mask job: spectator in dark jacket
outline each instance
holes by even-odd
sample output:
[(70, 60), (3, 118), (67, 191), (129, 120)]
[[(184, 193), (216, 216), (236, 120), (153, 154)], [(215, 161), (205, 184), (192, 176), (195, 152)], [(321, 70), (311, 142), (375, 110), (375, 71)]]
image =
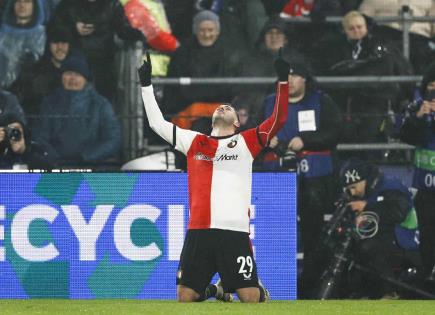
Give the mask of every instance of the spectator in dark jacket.
[[(194, 36), (184, 45), (177, 49), (172, 58), (169, 66), (168, 77), (190, 77), (194, 78), (209, 77), (223, 77), (232, 76), (236, 73), (239, 66), (239, 60), (234, 59), (232, 54), (233, 48), (224, 46), (220, 40), (220, 26), (219, 17), (211, 11), (202, 11), (195, 16), (193, 23), (193, 30)], [(202, 85), (186, 85), (182, 86), (173, 86), (165, 88), (164, 93), (164, 106), (163, 110), (164, 114), (175, 114), (187, 109), (193, 103), (205, 103), (228, 102), (232, 99), (232, 95), (228, 87), (216, 85), (212, 88)], [(201, 105), (191, 112), (196, 113), (205, 108)], [(213, 112), (215, 107), (210, 107), (210, 117)], [(189, 128), (190, 126), (182, 125)]]
[(219, 16), (221, 25), (221, 39), (225, 47), (229, 47), (242, 55), (249, 55), (250, 51), (255, 47), (255, 44), (260, 35), (262, 29), (268, 18), (265, 8), (261, 0), (217, 0), (213, 1), (203, 0), (196, 0), (196, 8), (199, 10), (208, 10), (212, 11)]
[(124, 14), (124, 10), (119, 1), (115, 0), (62, 0), (56, 8), (54, 19), (54, 23), (55, 27), (62, 26), (71, 31), (73, 35), (73, 45), (84, 52), (86, 56), (92, 71), (95, 86), (97, 91), (112, 101), (116, 87), (116, 76), (114, 64), (115, 48), (114, 34), (117, 34), (121, 39), (128, 40), (141, 40), (143, 37), (140, 32), (131, 28)]
[[(408, 75), (412, 73), (410, 64), (393, 47), (370, 34), (365, 17), (356, 11), (352, 11), (345, 15), (342, 22), (344, 34), (338, 36), (328, 37), (320, 41), (319, 45), (315, 50), (316, 54), (312, 60), (314, 66), (318, 73), (328, 75), (362, 76), (373, 75)], [(331, 94), (341, 107), (342, 112), (346, 115), (346, 129), (342, 140), (352, 142), (356, 139), (360, 142), (378, 142), (387, 140), (382, 127), (389, 108), (396, 110), (399, 106), (399, 102), (406, 96), (401, 93), (406, 89), (396, 83), (380, 84), (376, 83), (350, 89), (341, 90)]]
[[(294, 43), (291, 39), (287, 26), (283, 20), (277, 16), (268, 20), (264, 26), (260, 36), (257, 42), (256, 48), (248, 57), (243, 60), (241, 74), (242, 77), (274, 77), (275, 73), (273, 62), (277, 57), (279, 49), (282, 48), (282, 57), (289, 62), (294, 62), (296, 61), (304, 63), (306, 58), (294, 47)], [(259, 86), (252, 90), (252, 86), (241, 86), (235, 88), (240, 92), (248, 92), (251, 96), (252, 102), (249, 107), (251, 118), (255, 121), (260, 121), (263, 115), (261, 111), (265, 96), (274, 92), (274, 83), (267, 86)]]
[(10, 89), (18, 98), (28, 116), (38, 114), (42, 99), (61, 85), (61, 64), (70, 53), (71, 49), (71, 34), (66, 29), (56, 28), (48, 31), (48, 40), (46, 50), (44, 56), (39, 61), (27, 68), (23, 68), (19, 76)]
[[(265, 154), (264, 166), (269, 169), (293, 169), (297, 166), (292, 163), (296, 159), (299, 171), (298, 188), (298, 214), (300, 218), (300, 228), (304, 255), (303, 268), (303, 273), (301, 277), (301, 293), (308, 294), (313, 285), (319, 271), (319, 266), (314, 255), (319, 239), (323, 224), (323, 215), (331, 210), (335, 191), (334, 187), (332, 155), (338, 142), (341, 125), (341, 115), (337, 105), (328, 95), (317, 89), (315, 81), (306, 65), (302, 63), (291, 63), (288, 76), (289, 86), (289, 96), (288, 115), (285, 125), (269, 143), (271, 151)], [(272, 112), (273, 105), (276, 95), (272, 94), (265, 99), (265, 117), (269, 116)], [(279, 163), (278, 156), (282, 157), (282, 163)]]
[[(435, 15), (435, 2), (432, 0), (385, 0), (381, 1), (373, 0), (363, 0), (358, 10), (363, 14), (373, 18), (379, 17), (399, 17), (408, 10), (412, 17), (426, 17)], [(433, 40), (435, 35), (435, 23), (427, 22), (413, 22), (409, 24), (409, 31), (410, 61), (413, 66), (415, 73), (423, 74), (426, 68), (427, 64), (431, 62), (434, 58)], [(396, 43), (398, 47), (402, 47), (404, 23), (396, 22), (390, 22), (381, 24), (375, 31), (380, 36)]]
[(108, 159), (118, 157), (121, 141), (121, 132), (120, 125), (114, 114), (111, 104), (106, 99), (96, 92), (95, 88), (88, 82), (90, 75), (90, 70), (85, 60), (79, 56), (70, 56), (62, 66), (62, 86), (46, 97), (41, 104), (40, 121), (34, 129), (36, 138), (49, 143), (56, 153), (56, 157), (60, 165), (75, 165), (84, 166), (102, 162)]
[(33, 63), (41, 57), (44, 51), (45, 43), (46, 39), (44, 23), (44, 13), (42, 0), (9, 0), (6, 4), (3, 14), (3, 20), (0, 29), (0, 86), (7, 89), (16, 79), (21, 69), (24, 65)]

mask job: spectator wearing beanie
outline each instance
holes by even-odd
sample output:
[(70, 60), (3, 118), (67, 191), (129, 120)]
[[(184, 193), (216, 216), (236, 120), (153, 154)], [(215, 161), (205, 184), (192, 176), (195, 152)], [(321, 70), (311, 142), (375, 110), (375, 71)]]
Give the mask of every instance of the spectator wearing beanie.
[[(195, 15), (193, 19), (192, 32), (196, 36), (198, 40), (201, 45), (206, 47), (211, 46), (215, 43), (220, 34), (220, 24), (219, 17), (215, 13), (211, 11), (206, 10), (202, 11)], [(211, 30), (210, 35), (206, 36), (202, 35), (208, 30)]]
[(27, 115), (30, 115), (29, 122), (31, 125), (34, 117), (39, 111), (40, 104), (43, 98), (60, 86), (61, 82), (61, 64), (72, 51), (71, 45), (72, 39), (71, 34), (65, 29), (59, 28), (48, 30), (48, 39), (44, 55), (38, 62), (28, 67), (23, 68), (19, 76), (10, 89), (18, 98), (24, 109)]
[(98, 93), (90, 82), (91, 76), (90, 69), (85, 58), (79, 54), (74, 54), (65, 60), (61, 67), (62, 77), (62, 85), (42, 100), (40, 118), (34, 131), (37, 138), (50, 144), (56, 153), (56, 157), (59, 165), (68, 167), (72, 166), (91, 167), (108, 159), (117, 157), (121, 142), (121, 131), (119, 122), (115, 116), (110, 102)]
[[(270, 170), (281, 170), (300, 169), (298, 176), (298, 214), (300, 218), (299, 224), (304, 255), (303, 266), (303, 273), (301, 274), (298, 291), (300, 297), (311, 298), (310, 294), (317, 283), (316, 275), (321, 273), (318, 262), (322, 255), (318, 256), (316, 250), (324, 223), (323, 219), (324, 211), (329, 211), (333, 206), (334, 192), (334, 184), (333, 153), (338, 142), (342, 123), (342, 116), (337, 105), (328, 95), (318, 88), (316, 82), (307, 65), (300, 62), (290, 62), (288, 77), (289, 86), (288, 113), (286, 123), (270, 141), (266, 150), (264, 150), (263, 168)], [(275, 93), (265, 98), (264, 107), (264, 117), (268, 117), (272, 114), (273, 105), (277, 97)]]
[[(190, 77), (194, 78), (209, 77), (230, 77), (237, 74), (240, 61), (232, 53), (232, 47), (227, 47), (223, 45), (220, 39), (220, 26), (219, 17), (211, 11), (204, 10), (198, 13), (194, 17), (192, 26), (193, 36), (175, 52), (171, 60), (168, 71), (168, 77)], [(202, 116), (211, 116), (218, 103), (228, 102), (233, 98), (227, 87), (216, 85), (212, 87), (199, 85), (190, 85), (186, 86), (169, 86), (164, 89), (164, 106), (163, 110), (164, 114), (174, 114), (181, 113), (185, 116), (194, 116), (192, 119)], [(181, 127), (190, 128), (190, 122), (172, 121)]]
[[(283, 20), (278, 16), (274, 16), (266, 22), (257, 41), (256, 49), (251, 52), (251, 55), (243, 60), (241, 75), (243, 77), (275, 77), (274, 61), (277, 57), (279, 49), (282, 47), (282, 55), (285, 60), (289, 62), (298, 61), (305, 63), (305, 58), (294, 46), (294, 41), (291, 41), (287, 26)], [(237, 94), (249, 93), (251, 95), (250, 110), (251, 115), (255, 121), (262, 121), (262, 108), (265, 97), (274, 92), (274, 83), (267, 86), (258, 86), (255, 90), (250, 86), (236, 86)]]
[(219, 16), (221, 31), (220, 39), (225, 47), (229, 47), (234, 51), (243, 56), (249, 55), (254, 47), (264, 24), (268, 18), (265, 8), (265, 0), (224, 0), (220, 1), (196, 1), (196, 8), (202, 10), (211, 10)]

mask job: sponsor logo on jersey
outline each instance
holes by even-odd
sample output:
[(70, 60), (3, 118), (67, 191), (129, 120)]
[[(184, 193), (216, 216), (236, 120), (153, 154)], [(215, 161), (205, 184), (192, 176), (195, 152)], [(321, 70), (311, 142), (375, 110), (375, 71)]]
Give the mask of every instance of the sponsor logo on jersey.
[(212, 161), (213, 161), (213, 158), (209, 157), (204, 154), (200, 152), (199, 152), (195, 154), (194, 157), (195, 160)]
[(229, 155), (225, 154), (220, 155), (219, 157), (215, 157), (214, 161), (234, 161), (238, 159), (238, 155), (236, 154)]
[(206, 155), (200, 152), (199, 152), (195, 154), (194, 157), (195, 160), (210, 161), (220, 162), (221, 161), (234, 161), (238, 160), (238, 155), (236, 154), (232, 154), (230, 155), (226, 154), (222, 154), (213, 158)]

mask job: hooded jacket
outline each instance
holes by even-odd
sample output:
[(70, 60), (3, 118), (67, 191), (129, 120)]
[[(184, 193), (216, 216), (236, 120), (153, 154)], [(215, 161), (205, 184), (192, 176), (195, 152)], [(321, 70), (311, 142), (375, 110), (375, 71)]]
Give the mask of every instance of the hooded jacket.
[(15, 0), (9, 0), (6, 4), (3, 14), (3, 22), (0, 28), (0, 86), (4, 88), (9, 87), (16, 79), (23, 65), (32, 63), (40, 59), (43, 54), (45, 46), (46, 38), (44, 22), (45, 20), (45, 14), (43, 9), (43, 0), (34, 0), (34, 16), (32, 20), (28, 25), (22, 26), (18, 26), (15, 21), (14, 10), (14, 6)]

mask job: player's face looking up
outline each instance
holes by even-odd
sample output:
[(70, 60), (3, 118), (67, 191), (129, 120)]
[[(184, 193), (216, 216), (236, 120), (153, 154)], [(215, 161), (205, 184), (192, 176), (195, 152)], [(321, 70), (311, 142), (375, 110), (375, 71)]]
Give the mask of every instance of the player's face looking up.
[(212, 125), (215, 126), (216, 124), (220, 124), (228, 126), (236, 125), (234, 126), (238, 127), (238, 120), (237, 115), (235, 110), (231, 105), (223, 104), (222, 103), (214, 112), (212, 118)]
[(351, 19), (344, 25), (344, 30), (348, 39), (351, 40), (359, 40), (363, 38), (367, 35), (367, 27), (364, 18), (360, 17), (355, 17)]
[(199, 44), (204, 47), (209, 47), (213, 45), (216, 41), (219, 35), (219, 30), (217, 24), (212, 21), (204, 21), (199, 24), (199, 25), (197, 34), (196, 34)]

